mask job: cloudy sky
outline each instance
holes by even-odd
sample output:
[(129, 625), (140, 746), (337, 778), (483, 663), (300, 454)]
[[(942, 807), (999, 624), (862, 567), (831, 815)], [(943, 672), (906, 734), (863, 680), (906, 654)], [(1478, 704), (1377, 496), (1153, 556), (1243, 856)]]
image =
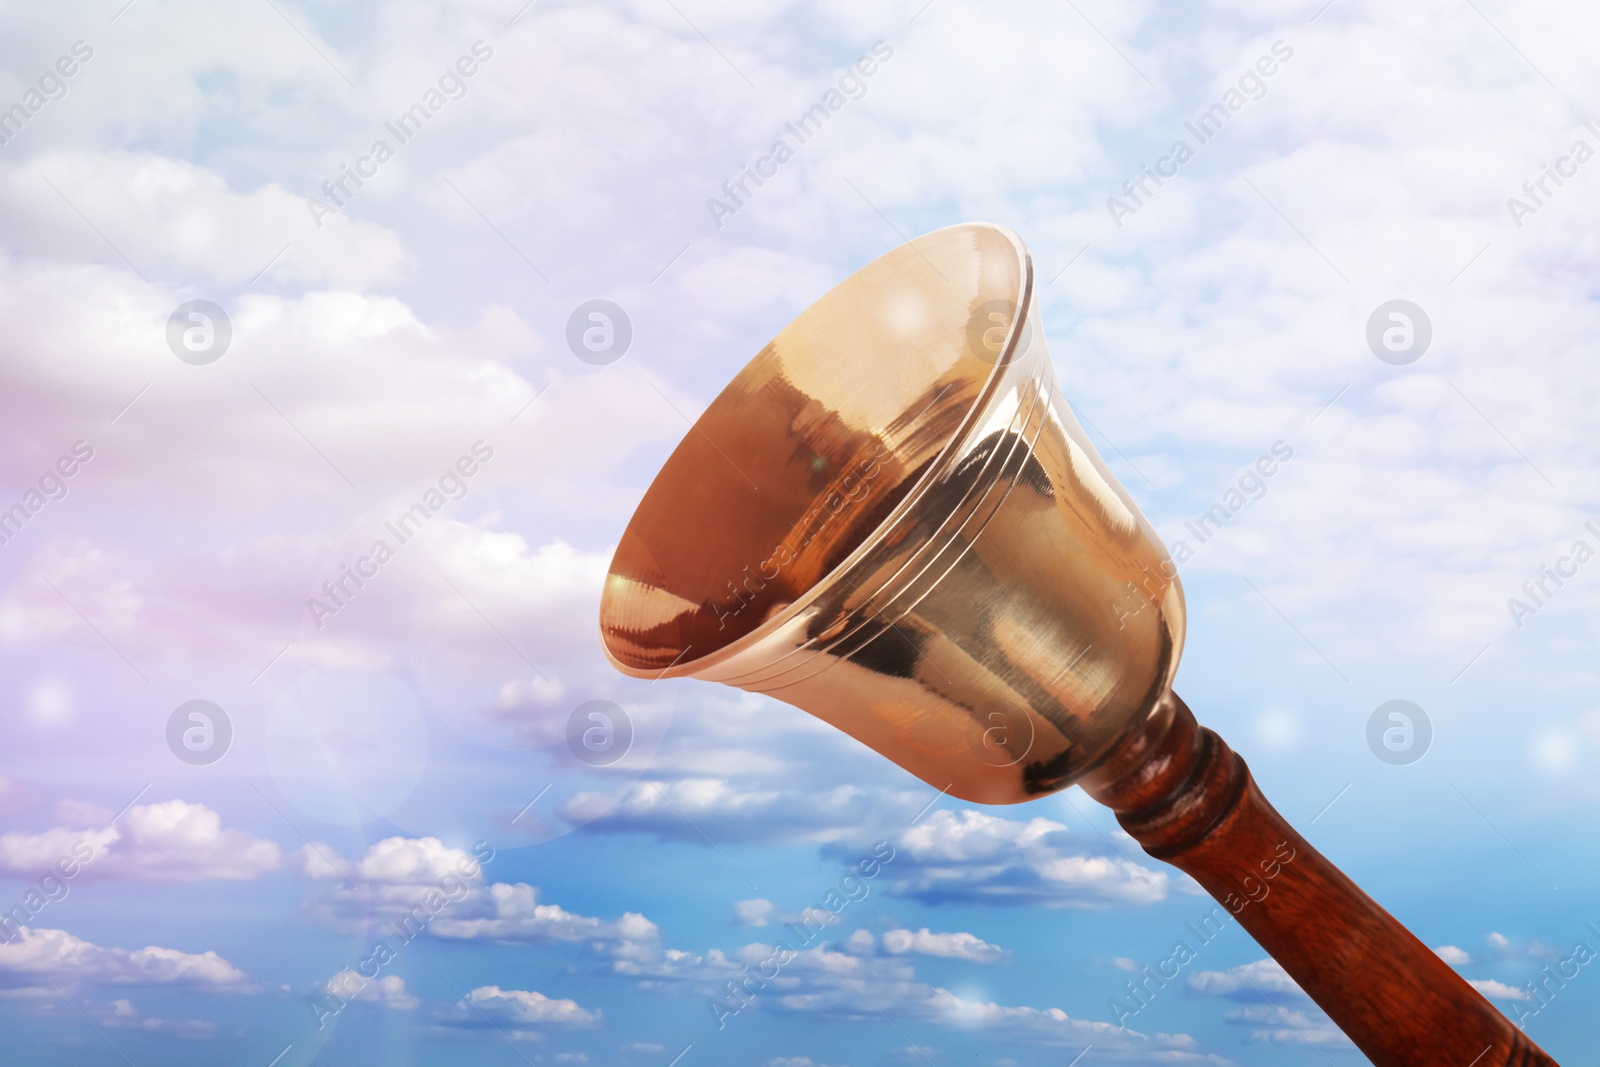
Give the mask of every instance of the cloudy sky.
[[(626, 681), (604, 664), (595, 625), (600, 579), (632, 507), (691, 419), (770, 336), (847, 273), (919, 232), (971, 219), (1009, 225), (1032, 249), (1051, 354), (1069, 401), (1118, 476), (1180, 557), (1191, 623), (1178, 691), (1249, 760), (1269, 797), (1313, 841), (1559, 1058), (1579, 1059), (1600, 1042), (1600, 971), (1587, 967), (1541, 1002), (1525, 986), (1600, 938), (1600, 704), (1594, 660), (1600, 599), (1600, 372), (1600, 92), (1595, 15), (1549, 1), (1079, 3), (412, 0), (101, 0), (0, 7), (0, 688), (7, 739), (0, 767), (0, 1059), (31, 1064), (713, 1065), (1354, 1064), (1364, 1061), (1236, 925), (1201, 945), (1188, 926), (1211, 909), (1192, 882), (1148, 858), (1079, 790), (1005, 810), (955, 803), (789, 706), (696, 683)], [(1182, 939), (1196, 958), (1143, 1006), (1122, 990)], [(627, 754), (579, 760), (567, 737), (598, 707)], [(580, 338), (589, 300), (614, 304), (612, 351), (596, 356)], [(751, 996), (729, 996), (787, 940), (799, 952)], [(785, 127), (820, 102), (835, 109), (803, 145)], [(1203, 543), (1185, 525), (1219, 503), (1230, 521)], [(429, 517), (396, 538), (388, 527), (420, 502)], [(1289, 454), (1265, 480), (1248, 472), (1275, 448)]]

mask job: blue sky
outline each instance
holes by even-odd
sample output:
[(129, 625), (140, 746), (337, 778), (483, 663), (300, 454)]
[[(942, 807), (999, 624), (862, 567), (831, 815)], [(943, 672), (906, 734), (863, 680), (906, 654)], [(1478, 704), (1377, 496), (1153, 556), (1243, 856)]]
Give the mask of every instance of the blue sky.
[[(1223, 931), (1120, 1030), (1110, 1003), (1139, 968), (1163, 960), (1211, 905), (1184, 876), (1149, 859), (1079, 790), (1004, 810), (955, 803), (792, 707), (695, 682), (625, 680), (603, 662), (595, 620), (604, 568), (634, 504), (691, 419), (768, 338), (848, 272), (920, 232), (971, 219), (1007, 224), (1031, 247), (1057, 377), (1093, 441), (1169, 545), (1181, 540), (1190, 629), (1177, 691), (1249, 761), (1269, 798), (1316, 844), (1561, 1060), (1577, 1063), (1599, 1040), (1600, 968), (1568, 962), (1580, 942), (1600, 953), (1596, 628), (1600, 503), (1595, 440), (1600, 81), (1587, 50), (1594, 17), (1554, 3), (962, 4), (510, 3), (105, 3), (1, 6), (0, 179), (0, 509), (23, 508), (0, 544), (0, 703), (10, 742), (0, 760), (0, 897), (25, 919), (0, 946), (0, 1059), (27, 1064), (550, 1064), (813, 1067), (919, 1064), (1356, 1064), (1363, 1060), (1236, 925)], [(1432, 737), (1420, 760), (1386, 763), (1367, 743), (1374, 709), (1400, 698), (1424, 709)], [(597, 298), (619, 305), (632, 328), (626, 353), (597, 366), (568, 347), (573, 311)], [(574, 711), (594, 700), (622, 709), (633, 737), (622, 759), (584, 763), (567, 743)], [(838, 913), (736, 1013), (725, 987), (820, 906)], [(1396, 299), (1421, 309), (1431, 339), (1380, 359), (1368, 327)], [(444, 502), (388, 559), (364, 563), (391, 523), (434, 491)], [(230, 328), (184, 339), (189, 301), (214, 303)], [(803, 143), (785, 125), (830, 98), (838, 107)], [(1231, 518), (1203, 545), (1185, 527), (1220, 501)], [(1526, 990), (1547, 966), (1572, 976), (1546, 1004)], [(1246, 472), (1280, 443), (1293, 454), (1258, 484)], [(749, 166), (772, 176), (724, 207)], [(328, 602), (348, 566), (369, 576)]]

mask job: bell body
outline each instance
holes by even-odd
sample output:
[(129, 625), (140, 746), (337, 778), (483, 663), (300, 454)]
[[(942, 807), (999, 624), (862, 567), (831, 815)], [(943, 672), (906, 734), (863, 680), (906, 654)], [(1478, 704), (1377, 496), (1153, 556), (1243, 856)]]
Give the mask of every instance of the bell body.
[(1059, 393), (1038, 319), (1031, 260), (1018, 238), (998, 226), (968, 225), (939, 230), (885, 255), (828, 292), (774, 339), (706, 410), (647, 492), (618, 547), (604, 593), (600, 620), (606, 652), (619, 668), (638, 677), (689, 676), (765, 693), (806, 710), (878, 751), (934, 787), (978, 803), (1014, 803), (1065, 787), (1095, 767), (1168, 691), (1181, 652), (1185, 611), (1175, 568), (1149, 525), (1093, 449)]

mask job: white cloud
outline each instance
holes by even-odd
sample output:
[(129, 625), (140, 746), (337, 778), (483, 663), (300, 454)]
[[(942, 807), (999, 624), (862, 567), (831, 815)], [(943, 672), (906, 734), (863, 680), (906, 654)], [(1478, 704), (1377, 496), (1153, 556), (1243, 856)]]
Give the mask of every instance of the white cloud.
[(877, 940), (870, 931), (863, 929), (858, 929), (841, 943), (841, 948), (850, 954), (864, 956), (875, 952), (877, 945)]
[(922, 1013), (937, 1020), (963, 1026), (995, 1027), (1005, 1032), (1055, 1044), (1072, 1044), (1081, 1038), (1090, 1043), (1098, 1042), (1111, 1053), (1142, 1045), (1172, 1062), (1193, 1062), (1201, 1058), (1186, 1059), (1184, 1054), (1193, 1054), (1196, 1043), (1186, 1036), (1163, 1034), (1148, 1037), (1133, 1034), (1133, 1040), (1118, 1040), (1117, 1035), (1128, 1035), (1111, 1024), (1075, 1018), (1061, 1009), (1003, 1005), (966, 999), (942, 989), (934, 989), (920, 1005)]
[(1074, 907), (1154, 903), (1167, 897), (1172, 879), (1165, 871), (1145, 867), (1118, 856), (1095, 856), (1082, 853), (1064, 825), (1038, 816), (1023, 823), (966, 808), (958, 812), (939, 809), (899, 836), (897, 857), (883, 868), (894, 894), (926, 901), (975, 901), (1023, 906)]
[(735, 902), (731, 923), (736, 926), (758, 928), (789, 924), (815, 929), (838, 924), (842, 921), (839, 914), (825, 907), (809, 906), (796, 910), (779, 909), (771, 902), (760, 898)]
[(1321, 1012), (1314, 1009), (1303, 1010), (1258, 1003), (1227, 1012), (1223, 1017), (1229, 1024), (1251, 1027), (1251, 1040), (1276, 1045), (1306, 1045), (1318, 1047), (1351, 1046), (1350, 1040)]
[(372, 979), (368, 979), (356, 972), (347, 969), (336, 974), (321, 986), (322, 994), (338, 998), (342, 1001), (373, 1004), (389, 1010), (413, 1012), (420, 1004), (420, 1000), (407, 991), (403, 978), (397, 975), (387, 975)]
[[(1109, 1023), (1077, 1018), (1060, 1009), (1013, 1006), (974, 1000), (917, 981), (912, 968), (898, 960), (868, 960), (819, 947), (799, 953), (775, 989), (764, 993), (774, 1010), (804, 1014), (845, 1015), (876, 1019), (878, 1011), (959, 1028), (992, 1028), (1017, 1040), (1064, 1046), (1095, 1045), (1103, 1055), (1117, 1057), (1131, 1053), (1160, 1057), (1161, 1062), (1184, 1063), (1214, 1062), (1202, 1054), (1190, 1036), (1170, 1034), (1148, 1035), (1121, 1029)], [(742, 960), (753, 963), (769, 954), (765, 946), (750, 946), (741, 952)]]
[(143, 1015), (127, 998), (118, 998), (103, 1006), (94, 1004), (84, 1005), (86, 1011), (95, 1018), (98, 1025), (104, 1028), (124, 1030), (137, 1030), (147, 1033), (162, 1034), (190, 1040), (212, 1039), (220, 1029), (216, 1021), (192, 1019), (168, 1019)]
[(458, 941), (563, 942), (595, 941), (614, 944), (657, 939), (658, 927), (644, 916), (629, 912), (612, 921), (576, 914), (555, 903), (541, 903), (539, 887), (524, 883), (487, 883), (484, 864), (470, 851), (452, 847), (433, 837), (409, 838), (395, 836), (375, 842), (357, 861), (339, 858), (326, 846), (309, 846), (301, 852), (307, 875), (326, 883), (324, 890), (306, 903), (310, 912), (337, 928), (365, 929), (374, 919), (387, 921), (391, 930), (403, 930), (411, 937), (423, 931), (435, 937)]
[(638, 980), (641, 988), (656, 989), (679, 983), (704, 983), (721, 981), (739, 974), (742, 964), (740, 960), (762, 949), (760, 945), (750, 945), (730, 954), (716, 947), (701, 953), (671, 948), (662, 944), (656, 931), (652, 930), (643, 936), (623, 939), (607, 947), (613, 973)]
[(1306, 1044), (1318, 1046), (1349, 1046), (1349, 1040), (1313, 1002), (1276, 961), (1269, 958), (1237, 966), (1224, 971), (1203, 971), (1189, 976), (1187, 987), (1193, 994), (1242, 1002), (1246, 1005), (1223, 1016), (1230, 1025), (1251, 1027), (1251, 1040), (1273, 1044)]
[(0, 836), (0, 869), (15, 877), (35, 878), (44, 870), (56, 867), (58, 861), (66, 860), (70, 866), (77, 866), (76, 860), (87, 857), (91, 861), (98, 854), (103, 854), (107, 844), (119, 840), (120, 836), (115, 829), (108, 827), (90, 830), (74, 830), (61, 827), (38, 833), (12, 831)]
[(572, 999), (554, 999), (536, 991), (505, 989), (491, 985), (471, 989), (463, 1000), (458, 1001), (444, 1020), (448, 1026), (475, 1029), (491, 1025), (507, 1030), (515, 1037), (537, 1034), (541, 1028), (587, 1028), (599, 1025), (603, 1016), (598, 1009), (585, 1009)]
[(673, 782), (654, 780), (635, 782), (620, 793), (580, 792), (559, 809), (563, 818), (599, 831), (649, 833), (665, 839), (703, 841), (702, 832), (721, 842), (803, 840), (837, 840), (872, 816), (873, 795), (852, 785), (840, 785), (819, 792), (801, 793), (784, 789), (752, 787), (724, 779), (695, 777)]
[(1492, 999), (1518, 1001), (1530, 999), (1530, 994), (1526, 991), (1493, 979), (1487, 979), (1481, 980), (1469, 979), (1467, 983), (1485, 996)]
[(881, 939), (884, 950), (891, 955), (916, 954), (955, 959), (982, 964), (999, 963), (1010, 957), (1010, 953), (971, 934), (963, 932), (934, 933), (925, 927), (915, 932), (903, 928), (886, 931)]
[(204, 805), (175, 799), (155, 804), (133, 806), (114, 825), (87, 829), (56, 828), (39, 833), (10, 832), (0, 836), (0, 871), (29, 879), (67, 858), (79, 866), (75, 878), (174, 882), (253, 879), (280, 868), (285, 858), (280, 845), (239, 830), (223, 828), (220, 815)]
[(133, 950), (102, 947), (80, 939), (63, 930), (21, 927), (15, 940), (0, 942), (0, 983), (13, 987), (44, 986), (48, 978), (102, 985), (159, 986), (184, 986), (211, 992), (246, 992), (252, 987), (246, 974), (212, 951), (196, 954), (154, 946)]
[[(515, 312), (487, 303), (454, 329), (434, 327), (394, 295), (347, 289), (217, 296), (233, 322), (233, 344), (207, 376), (226, 383), (198, 407), (184, 401), (193, 371), (167, 352), (166, 318), (192, 292), (145, 283), (115, 268), (0, 256), (0, 308), (13, 324), (0, 348), (0, 394), (29, 400), (4, 407), (8, 432), (41, 444), (0, 450), (0, 471), (17, 485), (29, 485), (78, 435), (82, 412), (105, 410), (105, 421), (140, 395), (111, 431), (87, 435), (96, 455), (68, 484), (69, 500), (91, 483), (106, 506), (139, 508), (154, 485), (206, 488), (160, 495), (164, 516), (202, 508), (229, 531), (209, 548), (177, 552), (156, 530), (137, 524), (105, 528), (60, 506), (34, 517), (10, 547), (22, 568), (0, 591), (0, 641), (15, 650), (100, 641), (85, 617), (145, 673), (224, 651), (245, 662), (266, 663), (283, 649), (286, 620), (310, 631), (281, 665), (411, 666), (447, 714), (528, 724), (522, 744), (552, 737), (545, 715), (564, 692), (598, 687), (613, 678), (590, 634), (569, 625), (576, 615), (593, 616), (614, 530), (574, 547), (583, 527), (557, 528), (521, 511), (526, 495), (577, 500), (610, 513), (629, 506), (628, 490), (609, 485), (612, 467), (648, 442), (669, 443), (681, 433), (681, 421), (642, 375), (607, 381), (562, 365), (540, 370), (527, 365), (551, 342)], [(306, 598), (383, 536), (383, 522), (412, 504), (454, 459), (480, 438), (497, 451), (415, 545), (321, 632), (303, 607)], [(482, 623), (437, 571), (509, 632), (522, 631), (558, 688), (529, 691), (533, 672), (510, 651), (485, 648)], [(72, 698), (38, 703), (41, 723), (90, 705), (79, 677), (64, 689), (31, 680), (29, 690)], [(261, 523), (260, 515), (312, 498), (338, 501), (290, 523)], [(359, 485), (363, 514), (351, 514), (346, 478)], [(181, 423), (208, 436), (209, 448), (196, 450)], [(511, 428), (509, 418), (546, 386), (537, 403)], [(529, 679), (508, 672), (508, 657)]]
[(434, 921), (430, 929), (437, 937), (463, 940), (540, 941), (627, 940), (652, 939), (658, 935), (656, 926), (641, 915), (628, 912), (612, 923), (570, 912), (555, 904), (539, 904), (539, 888), (525, 883), (496, 883), (487, 888), (486, 898), (477, 901), (476, 917), (443, 917)]
[(106, 254), (104, 241), (76, 215), (81, 211), (131, 263), (148, 278), (205, 279), (214, 286), (230, 287), (249, 282), (289, 243), (290, 248), (272, 267), (274, 279), (299, 285), (328, 285), (361, 289), (394, 281), (407, 264), (399, 237), (387, 228), (341, 215), (326, 222), (314, 239), (285, 240), (303, 228), (308, 215), (305, 200), (272, 183), (245, 193), (235, 192), (222, 175), (206, 167), (149, 152), (75, 152), (45, 152), (16, 167), (0, 169), (0, 216), (9, 222), (0, 231), (0, 238), (14, 251), (46, 258), (94, 259)]
[(1247, 996), (1260, 998), (1256, 991), (1304, 997), (1304, 993), (1278, 962), (1269, 958), (1231, 968), (1225, 971), (1202, 971), (1189, 976), (1188, 987), (1199, 995), (1236, 998)]
[(839, 949), (825, 942), (794, 951), (792, 957), (774, 968), (775, 953), (786, 944), (750, 943), (729, 954), (715, 948), (703, 954), (662, 948), (657, 944), (625, 945), (613, 952), (615, 973), (640, 979), (642, 988), (654, 989), (692, 987), (732, 1010), (729, 981), (747, 990), (752, 999), (745, 1006), (789, 1014), (878, 1019), (878, 1012), (958, 1028), (994, 1028), (1011, 1038), (1039, 1044), (1082, 1047), (1090, 1043), (1112, 1060), (1151, 1055), (1163, 1063), (1227, 1063), (1200, 1053), (1193, 1038), (1179, 1034), (1144, 1034), (1107, 1023), (1075, 1018), (1061, 1009), (1009, 1006), (972, 1000), (917, 980), (915, 969), (904, 955), (873, 955), (871, 934), (857, 930)]
[(1469, 953), (1453, 945), (1436, 946), (1433, 951), (1444, 961), (1453, 966), (1462, 966), (1472, 963)]
[(775, 911), (775, 906), (771, 901), (761, 898), (736, 901), (733, 911), (733, 921), (735, 925), (750, 927), (763, 927), (768, 925)]
[(366, 853), (355, 865), (355, 870), (362, 878), (389, 884), (415, 886), (435, 886), (452, 877), (476, 880), (481, 877), (481, 864), (466, 850), (449, 847), (435, 837), (409, 838), (393, 836), (371, 845)]
[(465, 914), (484, 894), (483, 864), (469, 851), (452, 847), (433, 837), (411, 838), (392, 836), (371, 844), (365, 854), (354, 861), (338, 857), (328, 845), (306, 845), (298, 855), (306, 876), (329, 884), (308, 902), (309, 911), (336, 927), (361, 928), (374, 920), (390, 920), (415, 933), (449, 916)]

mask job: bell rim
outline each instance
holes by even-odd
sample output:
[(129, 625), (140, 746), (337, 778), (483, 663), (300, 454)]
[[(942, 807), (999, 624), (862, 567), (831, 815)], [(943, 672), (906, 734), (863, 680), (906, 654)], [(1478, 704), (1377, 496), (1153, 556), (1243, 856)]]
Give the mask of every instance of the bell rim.
[[(609, 663), (623, 674), (638, 679), (661, 680), (696, 677), (715, 672), (716, 668), (753, 650), (813, 606), (827, 590), (832, 576), (846, 572), (868, 556), (900, 521), (913, 511), (944, 472), (957, 448), (986, 413), (1001, 392), (1016, 357), (1019, 344), (1024, 335), (1035, 297), (1035, 271), (1031, 254), (1019, 235), (1000, 223), (968, 222), (937, 228), (885, 251), (833, 286), (785, 324), (784, 330), (834, 293), (845, 288), (884, 259), (915, 245), (918, 240), (960, 230), (987, 231), (1004, 237), (1018, 258), (1020, 280), (1015, 313), (994, 363), (960, 423), (897, 505), (856, 547), (790, 603), (750, 631), (700, 656), (685, 660), (683, 652), (665, 667), (640, 667), (620, 659), (612, 650), (605, 624), (605, 605), (610, 591), (602, 589), (599, 624), (602, 651)], [(734, 385), (731, 379), (698, 417), (684, 438), (692, 434)], [(610, 583), (621, 547), (620, 542), (607, 569), (605, 582)], [(637, 509), (623, 530), (624, 539), (632, 531)], [(647, 497), (660, 471), (645, 490)]]

